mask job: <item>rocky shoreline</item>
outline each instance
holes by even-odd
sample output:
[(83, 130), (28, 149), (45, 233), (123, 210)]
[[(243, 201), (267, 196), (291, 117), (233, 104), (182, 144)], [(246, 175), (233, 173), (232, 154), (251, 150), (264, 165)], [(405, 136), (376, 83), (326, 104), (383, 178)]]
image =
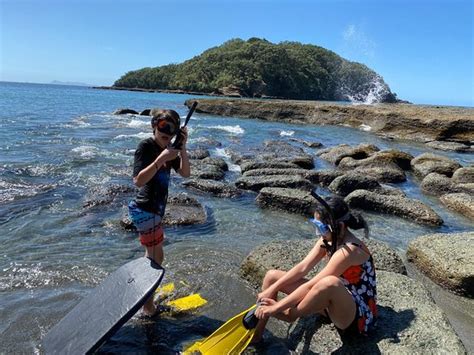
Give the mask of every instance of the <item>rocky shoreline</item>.
[[(256, 203), (262, 209), (268, 208), (308, 216), (314, 201), (308, 192), (319, 185), (342, 197), (353, 208), (391, 215), (425, 225), (438, 226), (444, 223), (443, 219), (429, 206), (418, 200), (408, 198), (398, 184), (405, 181), (407, 173), (416, 176), (422, 192), (435, 197), (449, 208), (468, 217), (474, 216), (474, 165), (463, 166), (458, 162), (440, 155), (426, 153), (415, 156), (400, 150), (382, 150), (371, 143), (352, 146), (345, 144), (323, 149), (318, 142), (306, 142), (308, 147), (314, 147), (314, 151), (308, 152), (290, 140), (265, 141), (260, 147), (247, 147), (242, 151), (227, 151), (233, 163), (240, 166), (241, 174), (233, 181), (225, 180), (227, 165), (224, 159), (210, 157), (209, 150), (220, 143), (209, 139), (190, 151), (193, 178), (182, 182), (183, 186), (194, 193), (211, 195), (222, 198), (231, 198), (247, 191), (257, 192)], [(420, 281), (406, 276), (408, 268), (414, 268), (445, 290), (462, 299), (463, 304), (474, 305), (474, 250), (471, 246), (474, 242), (474, 230), (465, 233), (419, 236), (410, 243), (406, 256), (401, 256), (394, 250), (381, 242), (371, 240), (367, 242), (374, 255), (379, 276), (379, 299), (381, 319), (376, 334), (367, 341), (340, 339), (332, 325), (320, 323), (314, 316), (298, 321), (289, 337), (286, 333), (288, 325), (275, 321), (270, 328), (273, 335), (286, 339), (288, 345), (298, 352), (328, 353), (342, 351), (377, 353), (449, 353), (462, 354), (474, 351), (474, 346), (467, 336), (474, 327), (474, 315), (468, 312), (462, 322), (458, 322), (459, 314), (450, 314), (454, 321), (449, 320)], [(308, 251), (312, 241), (291, 240), (286, 247), (280, 242), (261, 245), (253, 250), (242, 263), (241, 274), (253, 287), (258, 287), (265, 272), (271, 268), (287, 269), (299, 261)], [(203, 223), (205, 215), (197, 200), (192, 199), (192, 207), (197, 218), (193, 221), (183, 221), (170, 210), (169, 225)], [(314, 168), (315, 157), (326, 160), (333, 168), (319, 170)], [(189, 204), (191, 200), (183, 196), (180, 200), (172, 199), (171, 204)], [(461, 134), (472, 138), (472, 130)], [(467, 116), (461, 122), (473, 122)], [(455, 330), (451, 324), (462, 324)]]
[(185, 102), (188, 107), (195, 101), (199, 103), (197, 112), (223, 116), (233, 116), (245, 118), (254, 118), (272, 121), (282, 121), (294, 123), (302, 123), (332, 125), (343, 125), (361, 129), (389, 138), (408, 139), (426, 143), (436, 149), (473, 152), (474, 138), (474, 109), (470, 108), (437, 106), (424, 106), (404, 104), (355, 105), (313, 101), (275, 100), (262, 100), (217, 98), (215, 99), (192, 99)]

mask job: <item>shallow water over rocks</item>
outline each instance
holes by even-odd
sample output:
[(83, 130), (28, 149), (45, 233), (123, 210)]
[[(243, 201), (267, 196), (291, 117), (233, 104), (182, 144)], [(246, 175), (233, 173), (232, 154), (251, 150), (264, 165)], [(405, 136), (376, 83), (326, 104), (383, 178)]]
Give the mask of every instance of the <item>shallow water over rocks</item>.
[[(0, 94), (8, 103), (0, 114), (0, 154), (2, 158), (0, 169), (0, 222), (3, 230), (0, 248), (0, 330), (2, 337), (0, 352), (36, 352), (44, 333), (109, 273), (143, 253), (135, 235), (122, 229), (120, 222), (130, 196), (125, 189), (112, 187), (131, 185), (131, 167), (134, 150), (140, 140), (151, 135), (148, 116), (112, 115), (117, 107), (129, 107), (138, 111), (152, 107), (175, 108), (183, 117), (187, 111), (183, 103), (189, 96), (168, 94), (106, 91), (75, 87), (0, 83)], [(165, 228), (165, 282), (176, 281), (180, 295), (198, 292), (210, 302), (194, 314), (177, 317), (163, 317), (151, 323), (133, 317), (104, 347), (103, 351), (172, 352), (209, 333), (226, 320), (255, 301), (255, 290), (239, 276), (240, 264), (253, 249), (265, 242), (313, 238), (312, 228), (304, 216), (283, 211), (259, 208), (255, 200), (257, 193), (248, 190), (226, 199), (186, 189), (182, 184), (185, 180), (173, 175), (170, 188), (172, 194), (186, 192), (204, 207), (207, 219), (200, 225), (172, 226)], [(473, 154), (436, 151), (420, 143), (384, 139), (354, 128), (283, 123), (195, 114), (190, 123), (190, 147), (208, 149), (211, 158), (223, 158), (229, 167), (220, 181), (232, 185), (241, 175), (241, 168), (229, 153), (254, 154), (267, 141), (282, 141), (312, 157), (316, 171), (335, 168), (331, 163), (317, 156), (318, 149), (302, 142), (321, 142), (326, 149), (344, 143), (354, 146), (364, 143), (376, 145), (380, 150), (397, 149), (415, 156), (427, 152), (443, 155), (466, 167), (474, 163)], [(437, 197), (424, 194), (420, 188), (420, 179), (408, 170), (405, 182), (394, 184), (409, 197), (420, 200), (435, 211), (446, 222), (440, 226), (425, 226), (394, 216), (364, 211), (374, 239), (388, 243), (403, 254), (409, 242), (417, 236), (437, 232), (460, 232), (474, 229), (472, 220), (445, 207)], [(331, 192), (325, 188), (319, 187), (323, 196)]]

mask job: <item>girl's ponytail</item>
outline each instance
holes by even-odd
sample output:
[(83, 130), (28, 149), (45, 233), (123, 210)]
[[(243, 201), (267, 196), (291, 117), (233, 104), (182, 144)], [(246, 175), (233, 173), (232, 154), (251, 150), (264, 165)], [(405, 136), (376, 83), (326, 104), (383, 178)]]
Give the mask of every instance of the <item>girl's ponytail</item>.
[(349, 220), (346, 223), (349, 228), (355, 230), (364, 229), (364, 237), (367, 238), (369, 237), (369, 228), (367, 223), (361, 214), (357, 213), (351, 212)]

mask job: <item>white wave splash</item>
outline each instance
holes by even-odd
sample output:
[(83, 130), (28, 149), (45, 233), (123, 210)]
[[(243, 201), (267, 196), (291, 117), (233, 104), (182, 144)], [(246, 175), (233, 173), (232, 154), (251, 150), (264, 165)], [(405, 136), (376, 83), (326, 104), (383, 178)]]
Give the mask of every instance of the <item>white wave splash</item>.
[(222, 130), (228, 132), (232, 134), (244, 134), (245, 130), (238, 125), (234, 126), (229, 126), (218, 125), (214, 126), (211, 126), (208, 128)]
[(362, 124), (359, 127), (361, 130), (366, 131), (368, 132), (372, 130), (372, 127), (368, 125)]
[(80, 147), (72, 148), (71, 152), (80, 157), (86, 159), (91, 159), (97, 156), (99, 152), (99, 148), (92, 146), (78, 146)]
[(140, 120), (132, 120), (127, 123), (128, 128), (129, 127), (134, 128), (149, 127), (150, 125), (150, 123), (149, 122), (145, 122)]
[(217, 148), (213, 151), (215, 152), (214, 154), (215, 156), (224, 158), (228, 166), (229, 171), (241, 173), (241, 169), (239, 165), (234, 164), (231, 160), (231, 156), (229, 152), (224, 148)]
[(281, 131), (280, 134), (280, 136), (293, 136), (295, 132), (296, 131)]
[(219, 157), (228, 158), (229, 158), (230, 160), (231, 156), (227, 151), (225, 148), (216, 148), (215, 151), (215, 155)]
[(113, 138), (115, 140), (119, 140), (135, 138), (143, 139), (147, 138), (152, 137), (152, 132), (140, 132), (136, 134), (126, 135), (119, 135)]

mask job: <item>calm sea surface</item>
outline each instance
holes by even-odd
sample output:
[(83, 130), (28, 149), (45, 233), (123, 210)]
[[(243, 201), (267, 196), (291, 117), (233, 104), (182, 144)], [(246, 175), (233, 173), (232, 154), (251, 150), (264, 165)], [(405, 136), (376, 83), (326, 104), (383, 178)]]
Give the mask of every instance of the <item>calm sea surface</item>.
[[(108, 274), (127, 262), (142, 255), (142, 249), (134, 234), (121, 229), (119, 221), (126, 209), (127, 197), (99, 207), (85, 208), (85, 204), (112, 186), (130, 184), (133, 153), (139, 141), (151, 135), (148, 117), (111, 114), (116, 108), (127, 107), (140, 111), (147, 108), (158, 107), (176, 109), (183, 117), (188, 110), (182, 103), (191, 96), (155, 93), (97, 90), (81, 87), (32, 84), (0, 83), (0, 312), (0, 353), (39, 353), (41, 337)], [(239, 264), (251, 250), (261, 243), (296, 238), (312, 238), (312, 229), (304, 217), (260, 209), (254, 204), (255, 194), (249, 193), (238, 199), (221, 199), (190, 193), (204, 205), (208, 213), (208, 221), (202, 226), (166, 228), (165, 261), (164, 266), (167, 270), (164, 282), (176, 282), (178, 296), (198, 292), (210, 302), (195, 314), (177, 317), (165, 316), (151, 322), (134, 317), (101, 349), (106, 352), (173, 353), (189, 343), (208, 334), (226, 319), (255, 302), (255, 292), (238, 277)], [(327, 147), (342, 144), (373, 143), (381, 149), (396, 148), (416, 155), (427, 151), (448, 156), (465, 165), (474, 163), (474, 155), (434, 151), (420, 144), (388, 141), (354, 128), (289, 124), (195, 114), (190, 123), (190, 147), (205, 138), (212, 138), (223, 145), (210, 150), (212, 156), (222, 157), (231, 164), (227, 150), (241, 151), (245, 147), (259, 146), (265, 140), (286, 140), (293, 138), (321, 142)], [(398, 185), (410, 196), (429, 204), (444, 219), (445, 224), (438, 228), (424, 227), (396, 217), (365, 213), (370, 224), (372, 237), (386, 242), (403, 253), (409, 240), (426, 233), (473, 230), (474, 224), (466, 218), (451, 212), (438, 203), (437, 199), (423, 195), (413, 177), (409, 176), (408, 182)], [(181, 177), (174, 176), (171, 183), (171, 193), (184, 191)], [(240, 175), (238, 167), (232, 165), (225, 179), (232, 182)], [(330, 166), (315, 156), (315, 149), (302, 147), (315, 157), (316, 169)]]

